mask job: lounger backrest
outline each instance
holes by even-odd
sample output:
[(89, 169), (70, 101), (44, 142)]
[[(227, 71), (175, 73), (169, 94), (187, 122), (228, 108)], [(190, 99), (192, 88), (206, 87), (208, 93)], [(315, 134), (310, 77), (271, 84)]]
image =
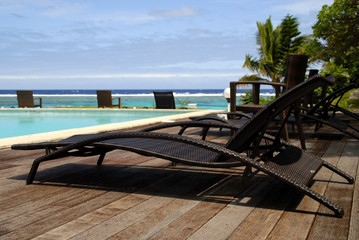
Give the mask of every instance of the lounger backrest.
[(348, 85), (337, 90), (330, 94), (320, 101), (310, 109), (307, 113), (308, 115), (312, 115), (313, 114), (320, 108), (326, 108), (324, 112), (326, 115), (328, 109), (334, 100), (338, 98), (343, 96), (346, 92), (352, 89), (357, 88), (359, 87), (358, 84), (354, 83), (352, 83)]
[(168, 92), (153, 92), (155, 99), (156, 105), (156, 109), (175, 109), (175, 103), (173, 93), (172, 91)]
[(249, 121), (236, 132), (227, 143), (227, 148), (237, 151), (241, 151), (245, 149), (255, 141), (257, 141), (259, 136), (265, 131), (268, 124), (273, 118), (286, 109), (294, 103), (303, 96), (308, 93), (319, 87), (334, 83), (334, 77), (330, 76), (326, 78), (322, 77), (319, 75), (315, 75), (306, 81), (297, 85), (291, 89), (287, 91), (279, 97), (274, 100), (263, 108)]
[(112, 102), (112, 94), (111, 90), (97, 90), (97, 97), (98, 107), (112, 107), (113, 103)]
[(34, 107), (33, 91), (31, 90), (18, 90), (16, 91), (17, 95), (18, 106), (19, 108), (26, 107)]

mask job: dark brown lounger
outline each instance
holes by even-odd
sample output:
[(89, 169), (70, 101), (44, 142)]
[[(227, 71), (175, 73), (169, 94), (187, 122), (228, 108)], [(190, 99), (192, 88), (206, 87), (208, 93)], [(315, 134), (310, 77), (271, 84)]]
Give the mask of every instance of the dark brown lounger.
[[(359, 140), (359, 129), (355, 128), (352, 124), (353, 121), (356, 122), (359, 120), (359, 115), (348, 110), (340, 107), (338, 105), (345, 93), (351, 90), (359, 87), (356, 83), (352, 83), (335, 91), (327, 96), (316, 104), (311, 108), (304, 109), (302, 121), (314, 121), (316, 124), (315, 131), (319, 130), (323, 125), (327, 125), (344, 133), (350, 136)], [(343, 121), (336, 117), (336, 112), (340, 112), (346, 116), (349, 121)]]
[(156, 105), (156, 109), (176, 109), (173, 93), (172, 91), (166, 92), (155, 92), (157, 91), (153, 92), (155, 100)]
[[(325, 161), (299, 148), (280, 140), (280, 130), (274, 137), (265, 134), (269, 122), (277, 115), (289, 107), (288, 117), (296, 100), (318, 87), (328, 84), (332, 84), (334, 80), (330, 78), (324, 78), (320, 76), (316, 76), (291, 89), (263, 108), (231, 137), (225, 146), (184, 136), (155, 132), (132, 132), (104, 133), (92, 135), (84, 135), (74, 136), (58, 142), (48, 143), (12, 145), (12, 149), (20, 150), (41, 149), (47, 149), (47, 154), (34, 160), (27, 179), (27, 184), (32, 184), (40, 163), (49, 160), (53, 160), (68, 156), (85, 156), (100, 155), (97, 164), (101, 165), (107, 152), (118, 149), (130, 151), (146, 156), (152, 156), (157, 157), (178, 163), (205, 167), (226, 168), (241, 166), (247, 166), (243, 179), (259, 171), (264, 173), (289, 185), (324, 205), (335, 212), (336, 216), (342, 217), (344, 213), (342, 208), (316, 192), (310, 189), (312, 180), (322, 167), (326, 167), (344, 178), (350, 183), (354, 182), (353, 178)], [(172, 123), (167, 126), (176, 124), (180, 126), (188, 124), (198, 125), (203, 124), (214, 124), (210, 122), (185, 121), (187, 122)], [(232, 128), (227, 124), (215, 123), (224, 127)]]
[[(18, 107), (21, 108), (29, 107), (33, 108), (34, 107), (38, 107), (42, 108), (42, 98), (34, 98), (33, 95), (33, 91), (31, 90), (18, 90), (16, 91), (17, 95)], [(35, 100), (39, 100), (39, 104), (35, 104)]]
[[(111, 90), (97, 90), (97, 96), (98, 108), (105, 107), (117, 107), (121, 108), (121, 98), (119, 97), (114, 98), (113, 99)], [(118, 104), (113, 104), (113, 100), (116, 99), (118, 99)]]

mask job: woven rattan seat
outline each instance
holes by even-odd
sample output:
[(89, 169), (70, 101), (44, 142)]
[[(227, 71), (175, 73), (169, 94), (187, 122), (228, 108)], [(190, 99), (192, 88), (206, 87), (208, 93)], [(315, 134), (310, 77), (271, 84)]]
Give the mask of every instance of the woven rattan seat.
[(288, 147), (273, 158), (269, 161), (265, 163), (265, 166), (269, 168), (274, 172), (294, 182), (299, 185), (308, 185), (319, 170), (322, 166), (324, 161), (319, 158), (300, 149), (295, 147)]

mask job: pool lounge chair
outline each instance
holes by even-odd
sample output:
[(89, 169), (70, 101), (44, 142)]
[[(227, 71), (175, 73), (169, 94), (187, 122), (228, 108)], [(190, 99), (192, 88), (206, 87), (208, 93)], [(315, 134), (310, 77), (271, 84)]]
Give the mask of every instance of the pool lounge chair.
[[(114, 98), (113, 99), (111, 90), (97, 90), (97, 96), (98, 108), (105, 107), (117, 107), (121, 108), (121, 99), (120, 97), (116, 97)], [(113, 100), (116, 99), (118, 99), (118, 104), (113, 104)]]
[[(335, 91), (327, 96), (316, 104), (311, 108), (304, 108), (302, 116), (302, 122), (315, 122), (316, 124), (315, 131), (319, 130), (323, 125), (327, 125), (344, 133), (350, 136), (359, 140), (359, 129), (355, 128), (351, 123), (353, 121), (357, 122), (359, 119), (359, 115), (348, 110), (343, 108), (339, 107), (339, 103), (345, 93), (351, 90), (359, 87), (357, 84), (353, 83), (346, 86)], [(337, 117), (337, 112), (340, 112), (348, 119), (345, 121)], [(293, 118), (289, 120), (294, 121)]]
[[(87, 156), (100, 155), (97, 164), (101, 165), (107, 152), (119, 149), (130, 151), (146, 156), (152, 156), (184, 164), (207, 167), (226, 168), (246, 165), (244, 179), (252, 173), (252, 169), (263, 172), (295, 188), (334, 211), (337, 216), (341, 217), (344, 213), (342, 208), (309, 188), (314, 177), (323, 166), (342, 176), (350, 183), (354, 182), (353, 178), (325, 161), (299, 148), (280, 140), (279, 136), (280, 132), (274, 137), (265, 134), (269, 121), (288, 107), (292, 110), (296, 99), (320, 86), (332, 83), (333, 79), (316, 76), (290, 90), (263, 108), (231, 137), (225, 146), (184, 136), (155, 132), (129, 132), (105, 133), (90, 135), (80, 135), (56, 142), (32, 144), (22, 144), (12, 145), (14, 150), (48, 149), (46, 154), (34, 160), (27, 179), (27, 184), (32, 184), (40, 163), (45, 161), (57, 159), (68, 156)], [(183, 124), (206, 124), (205, 122), (187, 121)], [(218, 125), (228, 126), (228, 124), (216, 123)], [(172, 124), (182, 124), (178, 122)]]
[[(34, 107), (38, 107), (42, 108), (42, 98), (34, 98), (33, 95), (33, 91), (31, 90), (18, 90), (16, 91), (17, 95), (18, 107), (21, 108), (29, 107), (33, 108)], [(35, 104), (35, 100), (39, 100), (39, 104)]]
[[(342, 99), (345, 93), (351, 90), (359, 87), (359, 85), (355, 83), (351, 83), (333, 92), (311, 107), (308, 105), (301, 108), (302, 111), (301, 116), (301, 122), (306, 123), (315, 123), (316, 125), (313, 131), (318, 131), (324, 125), (329, 126), (350, 136), (359, 140), (359, 128), (354, 127), (352, 123), (359, 120), (359, 115), (346, 109), (339, 107), (339, 103)], [(196, 121), (216, 121), (226, 123), (232, 125), (236, 125), (238, 128), (247, 122), (252, 116), (241, 112), (223, 112), (225, 113), (211, 114), (200, 117), (192, 118)], [(297, 121), (294, 116), (288, 117), (288, 122), (293, 124)], [(342, 113), (346, 119), (342, 121), (337, 115), (338, 111)], [(209, 128), (204, 128), (202, 133), (203, 138), (205, 138)], [(228, 117), (224, 118), (219, 117), (222, 115), (227, 115)], [(279, 120), (278, 116), (276, 120)]]
[(172, 91), (166, 92), (159, 92), (155, 91), (153, 92), (154, 96), (156, 105), (156, 109), (176, 109), (173, 93)]

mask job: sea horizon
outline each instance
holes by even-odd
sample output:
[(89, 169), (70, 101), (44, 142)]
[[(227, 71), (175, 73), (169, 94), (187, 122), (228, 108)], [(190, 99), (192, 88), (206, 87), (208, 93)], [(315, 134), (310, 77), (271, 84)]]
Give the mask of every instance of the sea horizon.
[[(155, 107), (153, 91), (173, 91), (176, 102), (176, 106), (188, 105), (188, 103), (197, 104), (197, 108), (204, 109), (213, 109), (224, 110), (228, 107), (227, 102), (223, 95), (224, 89), (111, 89), (113, 97), (121, 97), (121, 102), (124, 107)], [(50, 89), (48, 90), (33, 90), (34, 97), (41, 97), (42, 101), (43, 107), (79, 107), (84, 106), (97, 107), (96, 90), (94, 89)], [(0, 108), (17, 108), (16, 90), (0, 90)], [(261, 89), (261, 95), (267, 97), (274, 96), (274, 89)], [(249, 89), (238, 89), (237, 94), (239, 96), (244, 94)]]
[[(112, 95), (153, 95), (153, 91), (172, 91), (176, 95), (222, 95), (224, 90), (225, 89), (107, 89), (112, 91)], [(59, 95), (77, 95), (81, 96), (86, 95), (96, 95), (96, 89), (40, 89), (36, 90), (32, 90), (34, 95), (50, 96)], [(0, 96), (7, 96), (12, 95), (16, 96), (16, 90), (12, 89), (6, 90), (0, 90)], [(267, 89), (261, 89), (261, 94), (274, 94), (274, 89), (269, 88)], [(244, 93), (250, 89), (237, 89), (238, 94)]]

